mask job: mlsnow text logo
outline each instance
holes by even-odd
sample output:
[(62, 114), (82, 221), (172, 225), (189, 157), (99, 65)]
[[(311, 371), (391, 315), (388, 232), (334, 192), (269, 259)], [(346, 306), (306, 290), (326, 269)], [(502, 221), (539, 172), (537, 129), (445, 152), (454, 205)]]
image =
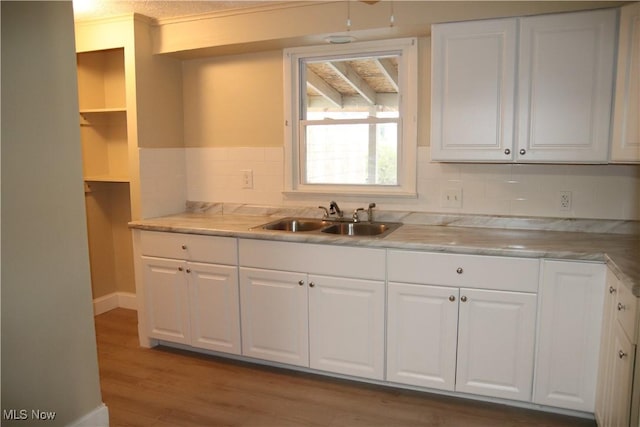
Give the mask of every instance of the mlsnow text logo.
[(53, 420), (56, 416), (56, 412), (52, 411), (44, 411), (37, 409), (28, 410), (26, 409), (3, 409), (2, 417), (5, 420)]

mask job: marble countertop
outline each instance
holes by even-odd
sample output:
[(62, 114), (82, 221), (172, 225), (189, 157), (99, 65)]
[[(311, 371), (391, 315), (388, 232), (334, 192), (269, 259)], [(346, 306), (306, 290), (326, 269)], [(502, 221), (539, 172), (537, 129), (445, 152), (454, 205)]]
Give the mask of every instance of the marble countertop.
[(640, 297), (640, 234), (623, 234), (493, 228), (411, 224), (405, 224), (384, 238), (339, 236), (318, 233), (270, 231), (252, 228), (274, 220), (272, 215), (216, 215), (188, 212), (181, 214), (130, 222), (130, 227), (138, 229), (282, 241), (355, 246), (410, 249), (450, 253), (561, 259), (606, 262), (619, 279), (631, 289), (634, 295)]

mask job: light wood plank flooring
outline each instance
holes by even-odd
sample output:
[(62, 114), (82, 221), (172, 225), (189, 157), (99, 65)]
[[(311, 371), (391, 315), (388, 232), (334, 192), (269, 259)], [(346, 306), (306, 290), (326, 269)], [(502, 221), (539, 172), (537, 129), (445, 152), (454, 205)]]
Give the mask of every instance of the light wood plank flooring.
[(344, 427), (372, 427), (431, 426), (435, 427), (564, 426), (596, 426), (592, 421), (472, 401), (353, 382), (234, 361), (166, 348), (145, 349), (138, 346), (136, 311), (117, 309), (95, 317), (102, 393), (103, 400), (109, 408), (111, 427), (134, 426), (207, 426), (278, 427), (301, 426)]

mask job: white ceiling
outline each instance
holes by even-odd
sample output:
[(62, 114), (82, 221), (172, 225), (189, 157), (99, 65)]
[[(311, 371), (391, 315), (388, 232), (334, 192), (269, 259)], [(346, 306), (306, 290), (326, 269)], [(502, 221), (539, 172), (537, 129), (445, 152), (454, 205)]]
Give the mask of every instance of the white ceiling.
[(203, 0), (198, 1), (186, 0), (173, 0), (169, 1), (159, 0), (73, 0), (74, 14), (75, 20), (87, 20), (133, 13), (138, 13), (157, 20), (189, 16), (226, 10), (239, 9), (280, 2), (266, 1), (247, 1), (239, 0), (235, 1)]

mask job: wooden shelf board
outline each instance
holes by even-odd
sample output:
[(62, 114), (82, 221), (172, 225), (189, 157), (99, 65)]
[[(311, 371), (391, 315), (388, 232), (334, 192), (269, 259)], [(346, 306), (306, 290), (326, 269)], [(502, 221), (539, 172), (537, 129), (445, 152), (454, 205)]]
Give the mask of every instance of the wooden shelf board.
[(129, 183), (130, 179), (128, 177), (118, 176), (102, 175), (99, 175), (95, 176), (85, 176), (84, 179), (85, 182), (116, 182)]
[(120, 107), (116, 108), (104, 108), (84, 109), (80, 109), (80, 114), (98, 114), (113, 113), (126, 112), (126, 108), (124, 107)]

